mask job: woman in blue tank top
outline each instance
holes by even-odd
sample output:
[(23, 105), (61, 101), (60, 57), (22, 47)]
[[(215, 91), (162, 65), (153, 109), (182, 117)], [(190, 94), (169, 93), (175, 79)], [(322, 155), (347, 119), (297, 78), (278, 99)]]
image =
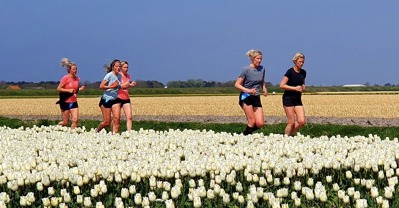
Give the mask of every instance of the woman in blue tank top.
[(110, 66), (106, 66), (107, 73), (100, 85), (100, 89), (105, 90), (100, 100), (99, 105), (101, 109), (103, 117), (103, 121), (99, 125), (96, 130), (98, 132), (107, 127), (111, 125), (111, 113), (113, 117), (112, 133), (118, 133), (120, 124), (120, 103), (117, 102), (117, 98), (118, 94), (117, 93), (120, 85), (121, 79), (120, 71), (121, 63), (117, 58), (111, 62)]

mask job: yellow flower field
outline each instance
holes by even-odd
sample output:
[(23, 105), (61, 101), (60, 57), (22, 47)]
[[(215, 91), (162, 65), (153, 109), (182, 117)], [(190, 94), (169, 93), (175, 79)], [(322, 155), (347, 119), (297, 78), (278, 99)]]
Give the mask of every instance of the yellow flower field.
[[(388, 94), (362, 94), (358, 95), (303, 95), (303, 100), (307, 117), (308, 116), (337, 117), (363, 117), (386, 118), (395, 118), (399, 117), (399, 107), (398, 103), (399, 99), (398, 95)], [(238, 105), (238, 96), (189, 96), (185, 97), (132, 97), (133, 114), (138, 115), (165, 116), (169, 115), (182, 116), (207, 115), (220, 116), (243, 116), (243, 112)], [(59, 106), (55, 104), (58, 98), (48, 98), (30, 99), (0, 99), (0, 115), (47, 115), (51, 116), (60, 115)], [(284, 116), (284, 113), (281, 102), (281, 95), (271, 95), (267, 97), (262, 97), (262, 102), (264, 110), (265, 116)], [(99, 98), (79, 98), (80, 116), (102, 116), (98, 106)]]

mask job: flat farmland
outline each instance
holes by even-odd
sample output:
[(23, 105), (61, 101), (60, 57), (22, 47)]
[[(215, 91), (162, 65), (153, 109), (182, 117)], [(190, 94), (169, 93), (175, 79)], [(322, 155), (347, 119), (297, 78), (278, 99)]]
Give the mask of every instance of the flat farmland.
[[(398, 103), (399, 99), (398, 95), (392, 94), (371, 94), (341, 95), (303, 95), (303, 102), (305, 107), (306, 115), (310, 117), (362, 118), (399, 118), (399, 107)], [(132, 106), (134, 116), (236, 116), (244, 116), (242, 111), (238, 104), (238, 96), (188, 96), (180, 97), (132, 97)], [(14, 98), (10, 99), (0, 99), (0, 116), (60, 116), (59, 106), (55, 104), (57, 98)], [(262, 97), (262, 102), (265, 116), (285, 116), (281, 102), (281, 94)], [(99, 98), (78, 98), (80, 113), (80, 117), (93, 117), (102, 116), (98, 106)]]

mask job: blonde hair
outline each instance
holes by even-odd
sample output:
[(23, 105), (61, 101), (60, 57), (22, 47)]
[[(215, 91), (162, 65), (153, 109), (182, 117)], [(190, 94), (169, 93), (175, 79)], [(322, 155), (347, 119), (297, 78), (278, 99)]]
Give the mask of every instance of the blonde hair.
[(256, 49), (252, 49), (250, 50), (246, 53), (246, 57), (247, 55), (252, 61), (256, 56), (261, 55), (262, 55), (262, 52), (260, 50)]
[(76, 66), (77, 65), (73, 62), (72, 62), (67, 58), (62, 58), (60, 61), (61, 66), (65, 68), (65, 70), (66, 68), (68, 73), (69, 73), (71, 69), (72, 66)]
[(296, 53), (292, 59), (292, 60), (294, 63), (300, 58), (304, 58), (305, 60), (305, 57), (303, 53), (299, 52), (297, 53)]
[(124, 64), (130, 65), (129, 64), (128, 62), (123, 60), (123, 61), (120, 62), (120, 63), (122, 67)]

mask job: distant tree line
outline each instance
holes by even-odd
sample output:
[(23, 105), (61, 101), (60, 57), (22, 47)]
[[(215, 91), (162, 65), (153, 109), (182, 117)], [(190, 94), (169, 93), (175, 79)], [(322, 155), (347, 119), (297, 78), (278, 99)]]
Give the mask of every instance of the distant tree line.
[[(136, 80), (137, 83), (136, 88), (166, 88), (164, 87), (173, 88), (199, 88), (222, 87), (234, 87), (235, 80), (225, 82), (213, 81), (207, 81), (200, 79), (191, 79), (184, 81), (178, 80), (180, 81), (169, 81), (166, 85), (158, 81), (151, 80), (147, 81), (143, 80)], [(17, 82), (12, 82), (0, 81), (0, 89), (4, 89), (11, 85), (18, 85), (22, 89), (56, 89), (59, 84), (59, 81), (52, 81), (30, 82), (21, 81)], [(88, 88), (98, 88), (101, 82), (100, 81), (94, 82), (85, 81), (80, 84), (84, 85)], [(273, 84), (271, 83), (266, 81), (266, 87), (273, 86)]]
[[(225, 82), (213, 81), (207, 81), (200, 79), (189, 79), (185, 81), (177, 80), (179, 81), (169, 81), (166, 85), (161, 82), (153, 80), (136, 80), (137, 83), (136, 88), (196, 88), (200, 88), (223, 87), (234, 87), (235, 80)], [(16, 85), (23, 89), (56, 89), (59, 84), (59, 81), (52, 81), (30, 82), (22, 81), (14, 82), (0, 81), (0, 89), (5, 89), (12, 85)], [(93, 82), (85, 81), (80, 84), (84, 85), (88, 88), (94, 89), (99, 88), (100, 81)], [(390, 87), (399, 86), (399, 84), (386, 83), (382, 85), (376, 84), (371, 84), (367, 82), (363, 85), (368, 86), (373, 86), (377, 87), (381, 86)], [(266, 87), (278, 87), (278, 85), (274, 85), (270, 82), (266, 82)]]

